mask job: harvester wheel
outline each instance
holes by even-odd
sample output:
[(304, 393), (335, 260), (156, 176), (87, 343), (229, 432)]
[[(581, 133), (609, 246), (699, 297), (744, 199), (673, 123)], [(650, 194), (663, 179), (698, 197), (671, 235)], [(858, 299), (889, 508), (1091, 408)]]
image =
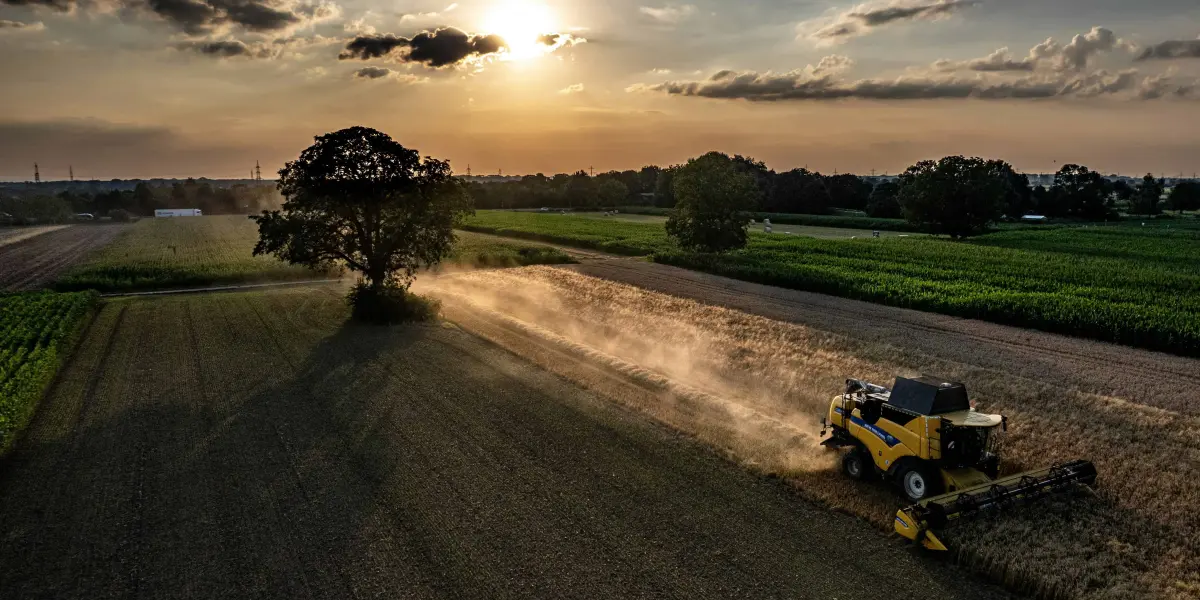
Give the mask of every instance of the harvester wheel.
[(903, 493), (911, 502), (917, 502), (941, 493), (941, 482), (933, 471), (922, 466), (909, 464), (901, 468), (897, 480)]
[(861, 481), (870, 479), (874, 471), (872, 462), (868, 454), (860, 448), (855, 447), (844, 455), (842, 461), (842, 466), (844, 473), (852, 479)]

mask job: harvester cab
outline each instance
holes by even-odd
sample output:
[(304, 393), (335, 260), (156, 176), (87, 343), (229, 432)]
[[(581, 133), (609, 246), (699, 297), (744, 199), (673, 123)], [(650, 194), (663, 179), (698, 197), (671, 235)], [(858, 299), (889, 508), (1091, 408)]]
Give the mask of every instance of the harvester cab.
[(1094, 484), (1096, 474), (1091, 462), (1078, 461), (1041, 470), (999, 478), (998, 442), (1008, 423), (1004, 416), (975, 412), (964, 385), (928, 377), (911, 379), (899, 377), (891, 389), (854, 379), (847, 380), (845, 392), (832, 399), (828, 415), (822, 419), (823, 446), (848, 449), (842, 457), (842, 471), (857, 481), (880, 478), (894, 483), (912, 505), (899, 511), (894, 523), (896, 532), (933, 550), (947, 549), (931, 531), (957, 518), (1029, 500), (1076, 483)]

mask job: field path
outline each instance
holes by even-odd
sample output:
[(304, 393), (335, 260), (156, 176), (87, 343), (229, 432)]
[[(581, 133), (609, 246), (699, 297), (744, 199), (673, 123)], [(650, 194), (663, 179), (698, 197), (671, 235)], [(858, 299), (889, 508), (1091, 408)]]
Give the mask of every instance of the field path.
[(54, 229), (12, 243), (0, 245), (0, 292), (7, 292), (39, 289), (54, 281), (58, 275), (90, 253), (108, 244), (128, 226), (120, 224), (80, 225)]
[(1200, 360), (980, 321), (899, 308), (825, 295), (756, 284), (640, 260), (617, 259), (586, 261), (581, 264), (563, 267), (580, 273), (779, 320), (793, 322), (872, 343), (882, 343), (948, 360), (1093, 393), (1115, 396), (1192, 415), (1200, 415), (1200, 404), (1193, 401), (1200, 386)]
[(105, 303), (26, 435), (0, 469), (0, 590), (12, 598), (225, 597), (338, 598), (994, 598), (1003, 594), (919, 554), (861, 521), (805, 503), (786, 484), (754, 476), (707, 449), (448, 324), (377, 329), (344, 325), (345, 307), (336, 289), (298, 289), (110, 300)]

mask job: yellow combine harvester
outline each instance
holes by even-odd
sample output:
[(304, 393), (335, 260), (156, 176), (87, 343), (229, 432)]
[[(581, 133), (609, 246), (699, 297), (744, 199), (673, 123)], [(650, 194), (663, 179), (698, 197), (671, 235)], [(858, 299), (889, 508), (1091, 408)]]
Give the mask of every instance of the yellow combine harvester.
[(940, 528), (955, 519), (1026, 502), (1075, 484), (1094, 485), (1097, 471), (1089, 461), (1077, 461), (997, 479), (1000, 461), (996, 452), (999, 430), (1006, 430), (1007, 420), (1004, 416), (979, 413), (972, 408), (964, 384), (924, 377), (912, 379), (898, 377), (892, 389), (853, 379), (847, 380), (846, 391), (832, 400), (828, 416), (822, 418), (822, 437), (830, 430), (833, 435), (821, 442), (824, 447), (851, 449), (843, 456), (842, 469), (850, 478), (865, 480), (880, 477), (895, 483), (912, 505), (897, 512), (894, 525), (896, 532), (933, 550), (947, 550), (931, 529)]

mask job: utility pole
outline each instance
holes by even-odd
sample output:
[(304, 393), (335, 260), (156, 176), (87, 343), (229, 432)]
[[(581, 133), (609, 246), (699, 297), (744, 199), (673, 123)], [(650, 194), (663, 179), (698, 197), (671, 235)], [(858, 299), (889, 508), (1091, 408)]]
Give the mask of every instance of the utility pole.
[(594, 177), (594, 168), (595, 167), (591, 166), (589, 168), (589, 173), (591, 177)]
[(35, 184), (39, 184), (41, 180), (40, 179), (40, 174), (38, 165), (35, 161), (34, 168), (35, 169), (34, 176), (34, 182)]
[(69, 178), (72, 183), (74, 182), (73, 167), (72, 165), (69, 165)]
[(256, 165), (254, 171), (255, 181), (261, 183), (261, 170), (259, 162), (256, 159)]
[(472, 175), (471, 165), (469, 164), (468, 163), (467, 172), (467, 177), (471, 177)]
[(876, 174), (876, 169), (872, 169), (871, 172), (872, 178), (874, 178)]

